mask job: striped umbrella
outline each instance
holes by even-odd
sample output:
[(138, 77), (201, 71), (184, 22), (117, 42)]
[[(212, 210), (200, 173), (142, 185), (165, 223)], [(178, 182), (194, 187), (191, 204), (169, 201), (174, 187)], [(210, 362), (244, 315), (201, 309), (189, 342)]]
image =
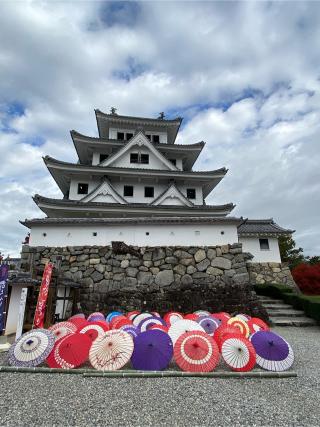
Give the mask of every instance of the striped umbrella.
[(147, 330), (153, 325), (159, 325), (166, 326), (166, 324), (164, 320), (158, 317), (157, 317), (153, 316), (155, 317), (150, 317), (143, 320), (138, 324), (138, 328), (139, 328), (141, 332), (145, 332)]
[(89, 322), (89, 324), (80, 329), (79, 332), (80, 334), (84, 334), (89, 337), (93, 342), (97, 337), (105, 334), (105, 332), (109, 330), (107, 323), (103, 322)]
[(141, 313), (139, 310), (133, 310), (135, 311), (131, 311), (126, 314), (127, 318), (132, 321), (134, 317)]
[(231, 317), (227, 322), (228, 325), (231, 325), (236, 327), (239, 328), (239, 329), (244, 337), (248, 338), (250, 334), (250, 330), (248, 325), (246, 321), (239, 319), (241, 318), (235, 317)]
[(38, 328), (25, 333), (9, 347), (8, 360), (10, 365), (21, 367), (34, 367), (39, 365), (47, 358), (54, 346), (55, 341), (55, 337), (53, 333), (47, 330)]
[(191, 332), (186, 332), (179, 337), (174, 346), (174, 357), (177, 364), (183, 371), (198, 372), (210, 372), (217, 366), (220, 356), (218, 347), (213, 338), (204, 332), (198, 331), (193, 331)]
[(235, 334), (241, 337), (242, 336), (243, 336), (238, 328), (234, 326), (225, 324), (221, 324), (215, 331), (214, 334), (214, 338), (218, 345), (220, 352), (221, 350), (221, 348), (223, 337), (228, 334)]
[(134, 326), (138, 326), (141, 321), (147, 318), (151, 318), (155, 317), (150, 313), (148, 312), (142, 312), (135, 316), (132, 320)]
[(240, 318), (242, 320), (246, 322), (248, 322), (248, 321), (251, 317), (251, 316), (241, 313), (234, 316), (235, 317)]
[(218, 328), (220, 324), (219, 320), (213, 318), (209, 316), (201, 316), (195, 321), (200, 324), (199, 325), (203, 327), (203, 328), (207, 334), (212, 336), (214, 335), (214, 331)]
[(183, 334), (187, 332), (194, 331), (198, 331), (205, 332), (205, 331), (201, 325), (194, 321), (185, 319), (181, 319), (183, 320), (179, 320), (169, 327), (168, 333), (173, 343), (174, 344), (175, 344), (179, 337)]
[(57, 340), (67, 335), (77, 332), (77, 327), (74, 323), (67, 321), (65, 322), (60, 322), (55, 324), (48, 328), (55, 336)]
[(55, 347), (54, 352), (54, 358), (56, 363), (60, 368), (67, 369), (72, 369), (77, 367), (81, 365), (87, 361), (89, 353), (90, 348), (92, 344), (91, 339), (87, 335), (79, 333), (68, 335), (63, 338), (59, 341)]
[(130, 360), (134, 347), (132, 336), (127, 332), (120, 330), (110, 330), (103, 335), (98, 337), (92, 344), (89, 355), (89, 359), (91, 364), (95, 369), (104, 371), (109, 370), (111, 371), (121, 369)]
[(132, 325), (125, 325), (120, 327), (120, 330), (122, 330), (126, 332), (132, 336), (132, 338), (135, 338), (140, 332), (139, 328)]
[(221, 353), (222, 357), (226, 364), (234, 371), (249, 371), (253, 369), (255, 365), (256, 361), (256, 354), (255, 350), (253, 346), (247, 338), (234, 334), (227, 334), (222, 338)]
[(99, 312), (95, 312), (91, 314), (87, 317), (87, 320), (88, 322), (103, 321), (105, 320), (105, 317), (103, 313)]
[(261, 319), (259, 318), (253, 317), (247, 321), (250, 331), (251, 335), (252, 334), (260, 330), (262, 330), (266, 331), (270, 329), (268, 325)]
[(257, 354), (257, 364), (264, 369), (271, 371), (284, 371), (290, 368), (294, 361), (294, 353), (289, 343), (279, 335), (270, 331), (262, 331), (262, 330), (254, 333), (249, 339), (254, 347)]
[(171, 311), (164, 315), (163, 319), (168, 326), (170, 326), (174, 324), (176, 322), (182, 319), (183, 319), (183, 315), (179, 312)]
[(196, 314), (198, 316), (210, 316), (211, 313), (209, 311), (203, 310), (198, 310), (193, 313)]

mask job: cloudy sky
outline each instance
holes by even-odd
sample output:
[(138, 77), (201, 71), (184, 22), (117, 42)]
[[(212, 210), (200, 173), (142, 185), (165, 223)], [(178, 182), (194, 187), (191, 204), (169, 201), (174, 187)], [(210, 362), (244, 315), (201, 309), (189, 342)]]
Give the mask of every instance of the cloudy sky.
[(235, 202), (235, 215), (254, 218), (274, 218), (280, 225), (296, 230), (295, 239), (307, 254), (320, 254), (320, 2), (169, 2), (27, 1), (0, 1), (0, 177), (1, 181), (0, 250), (6, 254), (16, 255), (27, 230), (18, 223), (20, 219), (44, 216), (30, 198), (35, 193), (51, 197), (62, 197), (41, 159), (46, 154), (65, 161), (77, 161), (69, 133), (71, 129), (93, 136), (97, 135), (94, 108), (107, 112), (111, 106), (117, 107), (119, 114), (156, 117), (160, 111), (165, 111), (167, 117), (183, 116), (184, 120), (178, 143), (191, 143), (203, 140), (207, 143), (194, 169), (201, 170), (228, 167), (230, 172), (207, 199), (208, 203)]

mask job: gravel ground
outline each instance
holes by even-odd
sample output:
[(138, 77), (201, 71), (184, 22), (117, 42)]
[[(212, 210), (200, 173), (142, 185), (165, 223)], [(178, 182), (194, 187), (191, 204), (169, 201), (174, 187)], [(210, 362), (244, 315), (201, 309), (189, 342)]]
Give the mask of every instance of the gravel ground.
[(293, 368), (298, 374), (298, 378), (282, 379), (212, 379), (180, 378), (133, 379), (111, 378), (84, 378), (80, 375), (50, 374), (0, 374), (0, 425), (7, 426), (87, 426), (98, 425), (119, 426), (158, 425), (195, 426), (199, 425), (230, 426), (320, 426), (320, 420), (320, 338), (320, 327), (297, 328), (288, 327), (274, 329), (292, 344), (296, 359)]

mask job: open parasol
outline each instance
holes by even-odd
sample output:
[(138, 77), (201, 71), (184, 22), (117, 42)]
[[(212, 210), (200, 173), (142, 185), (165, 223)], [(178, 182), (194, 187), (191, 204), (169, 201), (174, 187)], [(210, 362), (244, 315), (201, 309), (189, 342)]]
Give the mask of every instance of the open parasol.
[(91, 313), (87, 318), (87, 320), (88, 322), (103, 321), (105, 320), (105, 317), (103, 313), (99, 312), (93, 312), (95, 313)]
[(90, 323), (79, 330), (79, 334), (84, 334), (89, 337), (93, 342), (97, 337), (105, 334), (105, 332), (109, 330), (107, 323), (103, 322), (90, 322)]
[(221, 350), (221, 348), (223, 337), (228, 334), (232, 334), (240, 336), (243, 336), (241, 332), (237, 327), (230, 325), (224, 324), (222, 323), (215, 331), (213, 336), (215, 340), (218, 345), (220, 352)]
[(130, 320), (132, 321), (135, 316), (141, 313), (139, 310), (133, 310), (135, 311), (131, 311), (126, 314), (126, 317)]
[(134, 326), (138, 326), (141, 321), (147, 318), (152, 318), (154, 317), (151, 313), (147, 312), (142, 312), (135, 316), (132, 320)]
[(232, 316), (228, 313), (224, 312), (219, 312), (215, 313), (212, 313), (210, 316), (221, 321), (222, 322), (227, 322), (231, 317)]
[(169, 328), (168, 333), (174, 345), (177, 340), (180, 336), (186, 332), (195, 331), (200, 331), (205, 332), (203, 328), (197, 322), (190, 320), (184, 319), (176, 322)]
[(131, 360), (133, 367), (139, 370), (156, 370), (156, 371), (165, 369), (169, 364), (173, 355), (173, 345), (171, 340), (167, 333), (159, 330), (148, 330), (150, 331), (143, 332), (136, 337), (134, 341), (134, 349)]
[(106, 321), (110, 323), (113, 317), (114, 318), (116, 316), (124, 315), (123, 314), (123, 313), (119, 311), (113, 311), (109, 313), (106, 317)]
[(91, 364), (95, 369), (104, 371), (107, 370), (111, 370), (111, 371), (120, 369), (129, 361), (133, 351), (134, 345), (132, 336), (127, 332), (120, 330), (110, 330), (103, 335), (98, 337), (93, 343), (89, 355), (89, 359)]
[(200, 317), (196, 314), (192, 313), (187, 313), (189, 314), (184, 315), (184, 319), (191, 320), (197, 321), (196, 320)]
[(238, 313), (240, 314), (236, 314), (234, 317), (238, 318), (246, 322), (248, 322), (248, 320), (252, 317), (248, 315), (243, 313)]
[(193, 313), (196, 314), (198, 316), (210, 316), (211, 313), (209, 311), (203, 310), (198, 310)]
[(168, 326), (170, 326), (176, 322), (182, 319), (183, 319), (183, 315), (179, 312), (171, 311), (164, 315), (163, 319), (167, 325)]
[(165, 332), (168, 333), (168, 327), (163, 325), (156, 324), (152, 324), (154, 325), (150, 326), (149, 330), (160, 330)]
[(242, 335), (247, 338), (248, 338), (250, 334), (250, 330), (248, 325), (247, 322), (237, 317), (231, 317), (227, 322), (228, 325), (231, 325), (236, 327), (240, 330)]
[(261, 319), (259, 318), (253, 317), (249, 319), (247, 323), (249, 327), (251, 335), (252, 334), (261, 330), (267, 331), (270, 329), (268, 325)]
[(268, 331), (257, 331), (249, 338), (256, 351), (257, 357), (257, 364), (264, 369), (271, 371), (284, 371), (290, 368), (294, 361), (294, 353), (289, 343), (283, 338), (274, 332)]
[(50, 353), (54, 345), (55, 337), (53, 333), (47, 330), (38, 328), (25, 333), (16, 341), (10, 347), (8, 356), (9, 364), (14, 366), (25, 367), (35, 367), (42, 363)]
[(72, 369), (77, 367), (81, 365), (86, 362), (88, 358), (89, 352), (92, 342), (90, 338), (85, 334), (75, 333), (66, 336), (57, 343), (54, 350), (54, 358), (56, 363), (60, 368), (67, 369)]
[(120, 317), (122, 318), (116, 318), (115, 322), (114, 320), (112, 329), (119, 329), (123, 326), (127, 325), (131, 326), (132, 325), (132, 321), (125, 317)]
[(221, 352), (223, 359), (228, 366), (234, 371), (249, 371), (253, 369), (255, 365), (256, 361), (256, 354), (255, 350), (253, 346), (248, 339), (243, 336), (240, 336), (236, 334), (226, 334), (222, 339)]
[(125, 326), (121, 326), (119, 329), (124, 331), (131, 335), (133, 339), (137, 336), (140, 332), (139, 328), (132, 325), (123, 325)]
[(72, 319), (81, 318), (85, 319), (85, 317), (84, 313), (78, 313), (74, 315), (69, 318), (68, 321), (71, 321)]
[(78, 317), (80, 318), (71, 318), (67, 321), (73, 324), (77, 327), (77, 331), (78, 330), (85, 326), (89, 324), (86, 319), (82, 318)]
[(220, 356), (218, 347), (213, 338), (204, 332), (198, 331), (193, 331), (182, 334), (176, 342), (174, 346), (174, 357), (177, 364), (183, 371), (196, 372), (210, 372), (217, 366)]
[(77, 327), (74, 323), (67, 321), (63, 322), (60, 322), (55, 324), (48, 328), (55, 336), (57, 340), (69, 334), (71, 334), (77, 332)]
[(196, 321), (199, 325), (203, 327), (203, 328), (207, 334), (212, 336), (214, 335), (214, 331), (219, 327), (220, 323), (220, 321), (209, 316), (200, 316)]
[(141, 332), (144, 332), (154, 325), (159, 325), (166, 326), (166, 324), (164, 320), (158, 317), (153, 316), (155, 317), (150, 317), (143, 320), (138, 324), (138, 328), (139, 328)]

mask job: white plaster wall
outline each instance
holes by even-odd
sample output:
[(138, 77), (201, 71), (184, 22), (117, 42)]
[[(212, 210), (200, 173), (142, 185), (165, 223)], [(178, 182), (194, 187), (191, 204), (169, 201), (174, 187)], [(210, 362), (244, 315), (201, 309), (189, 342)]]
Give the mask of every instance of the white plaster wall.
[(242, 243), (244, 253), (245, 252), (250, 252), (254, 257), (251, 262), (281, 262), (279, 247), (277, 238), (268, 238), (269, 242), (269, 250), (260, 250), (259, 238), (255, 237), (239, 237), (239, 243)]
[[(169, 170), (169, 168), (151, 152), (146, 148), (142, 148), (135, 145), (133, 147), (111, 163), (110, 163), (109, 167), (116, 167), (135, 168), (152, 169), (165, 170)], [(149, 164), (130, 163), (130, 154), (139, 152), (142, 154), (149, 154)]]
[(87, 195), (79, 194), (77, 193), (78, 189), (78, 183), (87, 183), (89, 184), (88, 189), (88, 194), (96, 188), (100, 183), (100, 181), (96, 180), (89, 180), (87, 176), (82, 178), (72, 179), (70, 184), (69, 197), (70, 200), (79, 200), (86, 196)]
[[(119, 225), (109, 226), (105, 225), (87, 226), (72, 225), (66, 226), (34, 226), (31, 231), (30, 246), (53, 246), (108, 245), (113, 241), (123, 241), (128, 244), (140, 246), (174, 246), (181, 245), (188, 246), (217, 245), (238, 242), (237, 229), (235, 225), (228, 224), (215, 225), (195, 224), (185, 225), (174, 224), (170, 225)], [(93, 232), (97, 232), (97, 236), (93, 236)], [(220, 234), (222, 230), (225, 234)], [(45, 238), (42, 233), (46, 233)], [(145, 235), (148, 231), (149, 235)]]

